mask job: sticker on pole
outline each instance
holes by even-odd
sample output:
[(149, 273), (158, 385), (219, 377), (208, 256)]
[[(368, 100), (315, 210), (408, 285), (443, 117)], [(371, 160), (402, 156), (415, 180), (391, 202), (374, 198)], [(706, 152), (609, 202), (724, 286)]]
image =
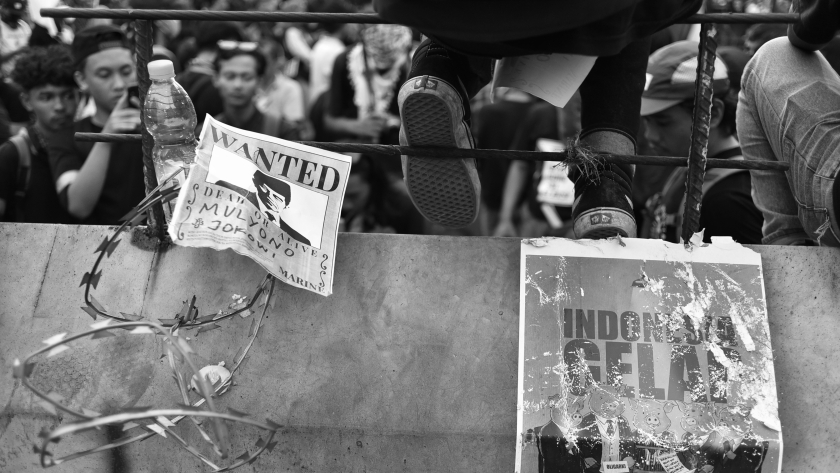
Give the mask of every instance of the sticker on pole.
[(282, 282), (326, 296), (332, 293), (335, 252), (340, 213), (351, 164), (351, 157), (231, 127), (207, 116), (196, 152), (196, 159), (180, 192), (168, 231), (175, 244), (190, 247), (209, 247), (217, 250), (230, 249), (254, 260)]
[(643, 239), (572, 240), (558, 239), (524, 240), (521, 246), (517, 447), (515, 471), (523, 473), (573, 471), (590, 473), (666, 471), (779, 473), (782, 465), (782, 435), (760, 255), (730, 239), (714, 239), (712, 245), (681, 245)]

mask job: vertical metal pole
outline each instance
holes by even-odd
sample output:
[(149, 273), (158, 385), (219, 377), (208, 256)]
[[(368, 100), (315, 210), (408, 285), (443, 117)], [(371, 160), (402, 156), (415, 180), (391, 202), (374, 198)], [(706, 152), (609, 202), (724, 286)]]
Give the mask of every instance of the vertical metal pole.
[[(135, 20), (135, 40), (137, 75), (140, 99), (141, 111), (151, 82), (147, 66), (152, 56), (153, 46), (153, 37), (152, 22), (145, 20)], [(155, 173), (152, 158), (153, 139), (147, 129), (144, 116), (141, 121), (141, 126), (144, 172), (144, 179), (147, 194), (157, 187), (158, 183)], [(150, 236), (156, 237), (162, 241), (166, 238), (165, 219), (161, 204), (157, 204), (149, 211), (148, 224)]]
[(715, 33), (714, 24), (702, 23), (701, 28), (693, 114), (693, 123), (686, 184), (686, 194), (681, 236), (683, 242), (687, 243), (695, 232), (699, 231), (699, 225), (702, 196), (702, 187), (704, 182), (710, 126), (712, 104), (714, 67), (717, 45), (714, 37)]

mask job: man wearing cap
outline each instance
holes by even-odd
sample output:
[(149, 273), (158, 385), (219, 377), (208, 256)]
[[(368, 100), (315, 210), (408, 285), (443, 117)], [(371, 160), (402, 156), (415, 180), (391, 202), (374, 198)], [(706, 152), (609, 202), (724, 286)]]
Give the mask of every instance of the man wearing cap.
[(73, 40), (72, 51), (76, 67), (75, 78), (81, 90), (90, 94), (96, 106), (95, 114), (75, 123), (74, 129), (51, 140), (48, 149), (51, 170), (61, 204), (74, 216), (86, 224), (112, 225), (141, 201), (145, 194), (143, 175), (142, 150), (140, 143), (95, 143), (75, 142), (71, 132), (138, 133), (141, 119), (137, 98), (130, 104), (127, 92), (130, 86), (136, 84), (136, 74), (133, 55), (126, 44), (123, 31), (111, 25), (96, 25), (80, 31)]
[[(697, 64), (697, 42), (681, 41), (659, 49), (649, 57), (645, 88), (642, 94), (641, 114), (645, 121), (645, 135), (656, 155), (687, 156), (691, 144), (693, 98)], [(762, 217), (752, 200), (750, 174), (745, 170), (712, 168), (706, 171), (699, 227), (704, 230), (704, 240), (709, 242), (711, 236), (731, 236), (739, 243), (760, 244)], [(708, 148), (708, 158), (743, 160), (735, 131), (736, 93), (730, 90), (727, 68), (724, 62), (717, 56), (713, 80), (713, 101)], [(648, 208), (652, 237), (678, 242), (683, 217), (687, 168), (679, 167), (672, 173), (661, 192), (653, 196), (648, 202)]]
[(237, 25), (231, 22), (214, 22), (211, 27), (201, 23), (196, 35), (197, 55), (187, 65), (186, 69), (176, 77), (176, 81), (182, 85), (194, 104), (197, 119), (200, 127), (204, 120), (206, 115), (216, 116), (224, 111), (222, 98), (214, 83), (215, 70), (214, 63), (218, 53), (218, 41), (242, 41), (243, 37)]

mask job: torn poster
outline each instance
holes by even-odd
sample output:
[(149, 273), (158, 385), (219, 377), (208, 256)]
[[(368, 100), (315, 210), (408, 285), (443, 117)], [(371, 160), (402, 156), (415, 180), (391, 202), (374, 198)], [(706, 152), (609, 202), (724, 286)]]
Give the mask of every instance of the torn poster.
[(591, 241), (543, 239), (523, 241), (521, 252), (520, 335), (516, 472), (525, 473), (648, 471), (781, 472), (782, 439), (760, 255), (727, 239), (689, 250), (680, 245), (653, 240), (632, 239)]
[(229, 249), (251, 258), (283, 282), (326, 296), (332, 293), (334, 262), (339, 218), (351, 163), (350, 157), (276, 138), (230, 127), (208, 116), (204, 123), (195, 161), (190, 170), (186, 183), (182, 186), (168, 230), (173, 241), (179, 245), (191, 247), (209, 247), (218, 250)]

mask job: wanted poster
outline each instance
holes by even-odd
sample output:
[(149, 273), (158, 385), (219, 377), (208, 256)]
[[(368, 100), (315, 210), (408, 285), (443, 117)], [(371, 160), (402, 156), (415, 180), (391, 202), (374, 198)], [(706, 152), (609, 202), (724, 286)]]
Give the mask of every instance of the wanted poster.
[(657, 240), (617, 239), (599, 241), (555, 239), (524, 240), (521, 249), (520, 338), (516, 470), (523, 473), (548, 472), (742, 472), (779, 473), (781, 469), (782, 437), (760, 255), (728, 239), (715, 239), (715, 244), (689, 248)]
[(218, 250), (229, 249), (253, 259), (281, 281), (326, 296), (331, 295), (339, 218), (351, 163), (350, 157), (231, 127), (208, 116), (204, 123), (196, 153), (196, 159), (180, 192), (168, 230), (175, 244), (191, 247), (209, 247)]

